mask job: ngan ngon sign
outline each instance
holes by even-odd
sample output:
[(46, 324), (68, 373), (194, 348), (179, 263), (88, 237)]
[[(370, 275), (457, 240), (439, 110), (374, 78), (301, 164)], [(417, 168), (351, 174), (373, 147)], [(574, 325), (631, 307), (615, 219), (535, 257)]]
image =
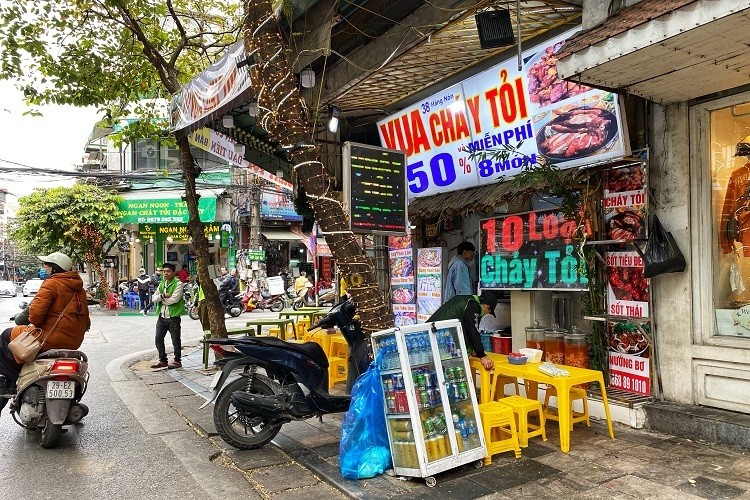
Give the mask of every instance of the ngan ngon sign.
[(562, 213), (554, 211), (545, 211), (511, 215), (483, 220), (481, 224), (481, 234), (479, 254), (479, 280), (481, 289), (523, 289), (528, 290), (551, 289), (584, 290), (589, 288), (584, 263), (580, 260), (573, 237), (577, 227), (577, 222), (565, 218)]

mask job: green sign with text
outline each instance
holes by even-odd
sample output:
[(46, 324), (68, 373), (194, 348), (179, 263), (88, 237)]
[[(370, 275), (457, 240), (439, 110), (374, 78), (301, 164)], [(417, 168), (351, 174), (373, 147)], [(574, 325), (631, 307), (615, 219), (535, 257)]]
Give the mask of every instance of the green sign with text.
[[(133, 199), (120, 202), (119, 208), (124, 213), (118, 222), (122, 224), (130, 224), (134, 223), (145, 224), (187, 223), (189, 219), (186, 202), (176, 199)], [(213, 222), (216, 215), (216, 197), (200, 197), (198, 204), (199, 215), (202, 222)]]

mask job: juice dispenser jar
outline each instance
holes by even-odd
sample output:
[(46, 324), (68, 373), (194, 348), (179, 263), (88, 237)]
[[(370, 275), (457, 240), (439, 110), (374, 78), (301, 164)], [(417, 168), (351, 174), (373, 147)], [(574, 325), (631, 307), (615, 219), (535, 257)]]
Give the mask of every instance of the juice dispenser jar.
[(565, 364), (571, 366), (583, 368), (589, 368), (589, 350), (585, 333), (579, 330), (577, 326), (573, 326), (570, 333), (569, 333), (564, 336), (565, 351)]
[(540, 326), (539, 321), (535, 321), (534, 324), (525, 328), (526, 338), (526, 347), (531, 348), (538, 349), (544, 351), (544, 333), (547, 327)]
[(555, 324), (552, 328), (544, 331), (544, 344), (545, 360), (557, 364), (565, 364), (565, 352), (564, 335), (568, 332)]

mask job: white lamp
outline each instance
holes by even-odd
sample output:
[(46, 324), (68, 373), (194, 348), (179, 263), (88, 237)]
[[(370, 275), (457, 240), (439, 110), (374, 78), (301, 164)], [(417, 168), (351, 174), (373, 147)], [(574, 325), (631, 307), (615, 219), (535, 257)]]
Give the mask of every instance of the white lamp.
[(308, 67), (300, 72), (300, 83), (303, 88), (313, 88), (315, 85), (315, 74), (313, 70)]
[(248, 105), (248, 115), (252, 117), (256, 117), (258, 115), (259, 111), (259, 105), (257, 101), (253, 100)]
[(279, 178), (283, 179), (284, 175), (284, 171), (282, 170), (277, 170), (276, 172), (276, 176)]
[(234, 120), (233, 116), (229, 115), (224, 115), (222, 118), (222, 123), (225, 128), (234, 128)]
[(245, 146), (244, 145), (239, 143), (235, 143), (234, 146), (234, 152), (240, 155), (244, 155), (245, 150)]
[(341, 110), (336, 106), (331, 105), (329, 108), (329, 115), (330, 117), (328, 129), (331, 133), (337, 132), (339, 123), (339, 118)]

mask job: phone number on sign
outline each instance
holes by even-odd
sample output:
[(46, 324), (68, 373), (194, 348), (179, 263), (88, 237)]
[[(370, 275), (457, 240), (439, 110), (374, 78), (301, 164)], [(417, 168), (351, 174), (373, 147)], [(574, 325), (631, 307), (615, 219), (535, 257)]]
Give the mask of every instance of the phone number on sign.
[(646, 395), (650, 393), (649, 385), (647, 380), (627, 374), (612, 372), (610, 374), (610, 387), (622, 389), (628, 391)]

